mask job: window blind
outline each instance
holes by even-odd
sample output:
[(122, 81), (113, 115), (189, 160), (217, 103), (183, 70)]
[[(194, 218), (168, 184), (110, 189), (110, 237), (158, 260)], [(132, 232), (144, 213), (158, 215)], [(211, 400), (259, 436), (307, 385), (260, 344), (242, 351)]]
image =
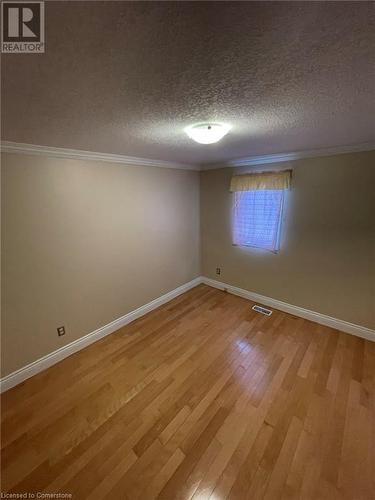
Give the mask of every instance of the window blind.
[(290, 187), (291, 171), (284, 171), (280, 172), (265, 172), (233, 176), (229, 190), (234, 191), (234, 207), (233, 240), (234, 245), (254, 247), (277, 252), (280, 246), (280, 233), (285, 191)]
[(284, 194), (284, 190), (257, 190), (253, 191), (239, 191), (235, 193), (234, 220), (234, 227), (233, 242), (235, 245), (256, 247), (272, 251), (278, 251), (279, 247), (280, 225)]

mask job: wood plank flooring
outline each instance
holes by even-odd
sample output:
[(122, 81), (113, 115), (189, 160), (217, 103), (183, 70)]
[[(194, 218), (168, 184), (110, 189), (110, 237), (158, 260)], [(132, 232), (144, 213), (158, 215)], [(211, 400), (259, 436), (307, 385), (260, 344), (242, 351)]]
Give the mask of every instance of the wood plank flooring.
[(2, 395), (2, 492), (68, 493), (75, 499), (129, 499), (251, 500), (318, 499), (373, 500), (375, 496), (374, 394), (375, 344), (278, 311), (269, 318), (251, 310), (252, 302), (203, 285), (201, 285)]

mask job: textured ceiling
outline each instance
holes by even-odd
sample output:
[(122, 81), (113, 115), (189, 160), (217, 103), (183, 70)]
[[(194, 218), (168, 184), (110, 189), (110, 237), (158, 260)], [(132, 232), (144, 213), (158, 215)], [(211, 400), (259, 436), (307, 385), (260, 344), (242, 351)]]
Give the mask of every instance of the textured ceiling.
[[(274, 153), (364, 143), (374, 140), (375, 92), (375, 2), (46, 2), (46, 53), (39, 55), (2, 55), (2, 140), (87, 150), (193, 163), (208, 163), (250, 155)], [(183, 132), (184, 127), (195, 122), (212, 120), (228, 122), (234, 128), (219, 144), (206, 146), (193, 143)]]

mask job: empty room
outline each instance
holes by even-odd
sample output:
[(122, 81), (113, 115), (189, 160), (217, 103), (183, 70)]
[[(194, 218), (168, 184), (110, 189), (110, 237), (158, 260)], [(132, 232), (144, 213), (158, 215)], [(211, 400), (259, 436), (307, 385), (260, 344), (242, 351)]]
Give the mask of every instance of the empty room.
[(1, 498), (96, 500), (375, 500), (375, 2), (203, 1), (23, 1), (1, 1)]

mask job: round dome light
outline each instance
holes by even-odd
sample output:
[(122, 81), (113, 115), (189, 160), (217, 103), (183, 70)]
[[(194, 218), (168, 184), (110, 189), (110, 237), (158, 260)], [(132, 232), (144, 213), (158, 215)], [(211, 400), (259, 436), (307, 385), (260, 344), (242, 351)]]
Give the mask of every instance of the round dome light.
[(201, 144), (210, 144), (215, 143), (219, 141), (228, 133), (231, 128), (231, 126), (225, 124), (217, 123), (202, 123), (186, 127), (185, 131), (188, 136), (195, 141)]

